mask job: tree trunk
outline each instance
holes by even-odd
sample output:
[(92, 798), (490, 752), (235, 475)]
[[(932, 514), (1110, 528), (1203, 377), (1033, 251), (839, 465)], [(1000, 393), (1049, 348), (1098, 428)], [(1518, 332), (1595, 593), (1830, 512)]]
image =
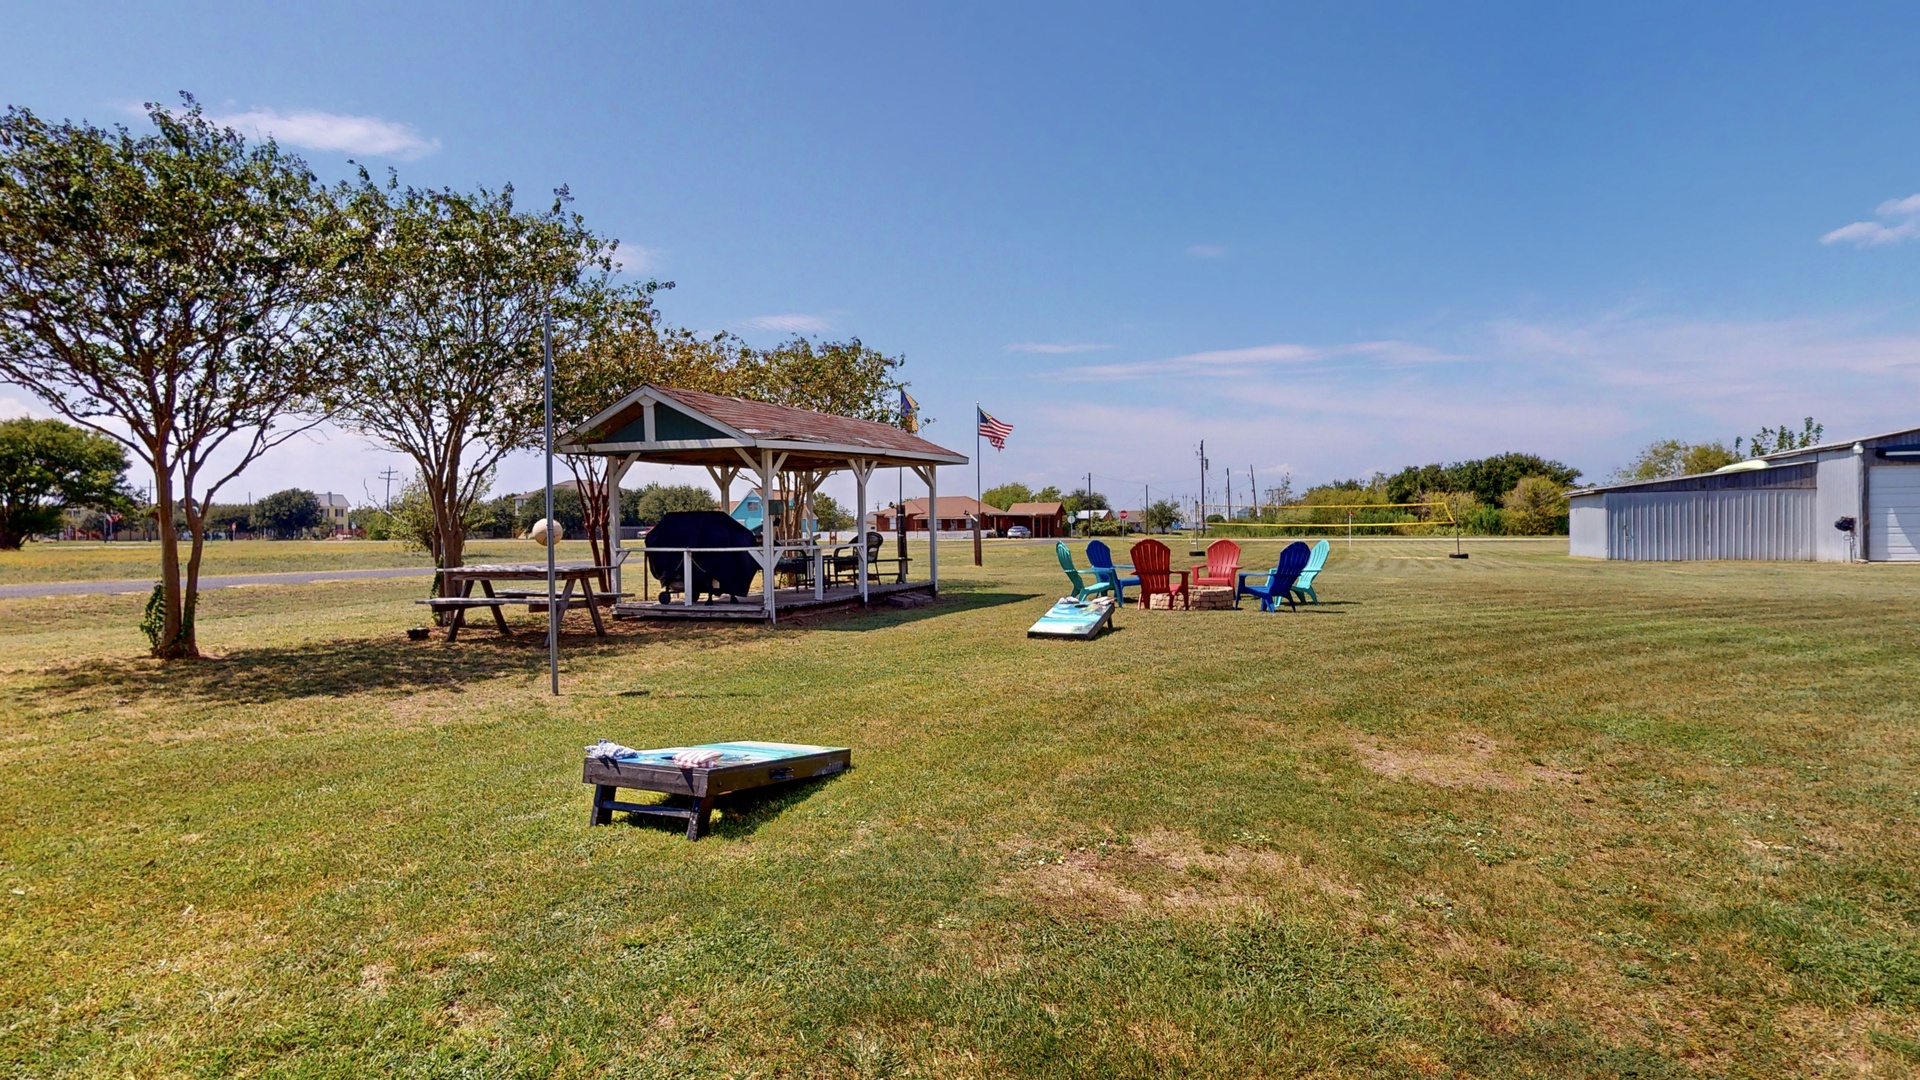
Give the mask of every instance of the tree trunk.
[[(198, 580), (204, 546), (206, 506), (189, 498), (186, 511), (190, 538), (190, 552), (182, 592), (182, 611), (181, 638), (188, 655), (198, 657), (195, 614), (197, 606)], [(192, 480), (190, 475), (186, 487), (190, 497)]]
[(190, 658), (197, 655), (191, 640), (183, 640), (183, 599), (181, 573), (171, 485), (171, 469), (165, 463), (164, 451), (153, 454), (156, 498), (156, 520), (161, 556), (161, 581), (164, 598), (164, 615), (162, 631), (152, 650), (153, 655), (160, 659)]
[[(568, 455), (565, 460), (574, 477), (583, 512), (583, 525), (587, 533), (591, 556), (595, 565), (606, 566), (611, 558), (607, 540), (609, 525), (611, 495), (609, 479), (612, 473), (609, 459)], [(600, 575), (602, 591), (612, 591), (611, 571), (603, 570)]]

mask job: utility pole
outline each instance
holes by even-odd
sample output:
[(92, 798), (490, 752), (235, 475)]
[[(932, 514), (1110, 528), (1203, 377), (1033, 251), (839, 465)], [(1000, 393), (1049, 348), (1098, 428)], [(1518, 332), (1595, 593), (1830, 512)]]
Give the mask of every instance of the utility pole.
[(382, 473), (376, 475), (385, 481), (385, 496), (383, 500), (383, 511), (390, 513), (391, 507), (391, 484), (400, 474), (390, 466)]
[(1205, 451), (1205, 442), (1201, 440), (1198, 451), (1200, 466), (1200, 493), (1197, 508), (1194, 543), (1196, 548), (1189, 552), (1193, 555), (1205, 554), (1198, 547), (1199, 541), (1206, 531), (1206, 477), (1209, 464)]
[(1260, 507), (1259, 500), (1260, 494), (1252, 465), (1248, 471), (1250, 490), (1249, 503), (1251, 507), (1250, 520), (1256, 521), (1260, 520)]
[(1084, 510), (1087, 515), (1086, 521), (1087, 535), (1092, 535), (1094, 517), (1092, 473), (1088, 471), (1085, 493), (1086, 497), (1084, 504)]

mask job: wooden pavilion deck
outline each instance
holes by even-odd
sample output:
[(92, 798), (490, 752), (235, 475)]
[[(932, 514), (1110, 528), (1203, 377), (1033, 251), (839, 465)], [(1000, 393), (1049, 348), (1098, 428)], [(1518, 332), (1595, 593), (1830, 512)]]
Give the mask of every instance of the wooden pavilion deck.
[[(739, 602), (702, 600), (689, 606), (678, 602), (662, 604), (654, 600), (620, 601), (614, 608), (614, 617), (625, 618), (741, 621), (765, 621), (767, 616), (762, 593), (757, 592), (742, 597)], [(775, 591), (776, 614), (780, 615), (854, 607), (861, 603), (857, 584), (840, 584), (825, 587), (818, 598), (812, 588), (782, 588)], [(891, 597), (916, 595), (931, 600), (934, 588), (929, 581), (899, 583), (871, 583), (868, 588), (868, 606), (886, 603)]]

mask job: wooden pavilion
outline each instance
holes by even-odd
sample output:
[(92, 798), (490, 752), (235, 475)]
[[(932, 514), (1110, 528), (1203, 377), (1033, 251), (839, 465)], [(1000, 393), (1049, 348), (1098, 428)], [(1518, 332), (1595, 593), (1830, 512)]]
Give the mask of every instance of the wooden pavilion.
[[(926, 484), (929, 498), (937, 498), (937, 467), (968, 464), (969, 458), (890, 425), (703, 392), (644, 385), (558, 440), (555, 452), (610, 457), (610, 549), (619, 551), (619, 483), (634, 463), (704, 466), (718, 486), (721, 506), (730, 506), (733, 482), (744, 472), (755, 480), (760, 491), (787, 491), (794, 506), (806, 507), (827, 476), (843, 470), (852, 472), (856, 487), (855, 522), (866, 522), (868, 482), (877, 468), (906, 467)], [(779, 610), (852, 602), (865, 604), (881, 593), (918, 589), (938, 594), (938, 536), (930, 536), (926, 582), (873, 583), (864, 537), (856, 537), (857, 584), (828, 587), (822, 574), (826, 549), (802, 530), (811, 514), (790, 514), (762, 528), (760, 549), (752, 552), (761, 569), (762, 596), (758, 603), (694, 603), (690, 593), (682, 603), (661, 604), (646, 598), (617, 605), (617, 614), (662, 617), (775, 619)], [(779, 589), (774, 571), (784, 556), (812, 561), (812, 589)]]

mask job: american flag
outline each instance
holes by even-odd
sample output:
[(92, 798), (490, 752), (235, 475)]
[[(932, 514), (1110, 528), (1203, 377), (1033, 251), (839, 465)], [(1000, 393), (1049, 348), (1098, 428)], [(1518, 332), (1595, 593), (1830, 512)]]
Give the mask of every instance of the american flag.
[(1004, 450), (1006, 438), (1013, 432), (1013, 426), (999, 420), (977, 407), (978, 417), (978, 433), (985, 437), (996, 450)]

